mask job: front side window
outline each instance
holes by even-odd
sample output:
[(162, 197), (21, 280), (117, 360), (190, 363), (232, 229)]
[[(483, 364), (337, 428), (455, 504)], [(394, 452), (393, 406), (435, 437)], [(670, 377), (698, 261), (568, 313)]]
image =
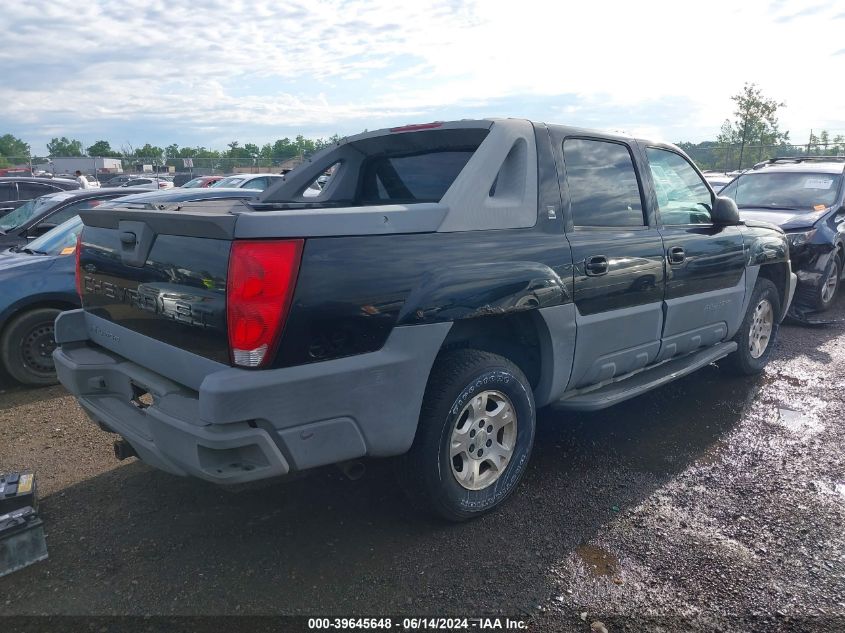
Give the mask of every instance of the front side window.
[(244, 186), (244, 188), (258, 190), (262, 191), (268, 187), (268, 180), (265, 176), (260, 178), (255, 178), (248, 181)]
[(100, 205), (105, 201), (102, 199), (91, 198), (82, 200), (67, 206), (49, 216), (45, 221), (56, 225), (60, 224), (73, 217), (78, 215), (81, 211), (91, 209)]
[(804, 212), (822, 211), (834, 204), (842, 177), (840, 174), (796, 172), (750, 172), (740, 176), (720, 192), (721, 195), (733, 198), (739, 208), (783, 209)]
[(647, 148), (646, 152), (657, 198), (659, 212), (662, 223), (668, 225), (708, 224), (712, 222), (711, 212), (713, 202), (711, 193), (704, 181), (686, 159), (671, 151), (655, 148)]
[(620, 143), (583, 139), (566, 139), (563, 144), (563, 150), (566, 178), (568, 185), (573, 225), (577, 227), (640, 227), (645, 225), (641, 195), (632, 158), (628, 149)]
[(227, 177), (218, 181), (210, 186), (214, 187), (218, 187), (222, 188), (231, 187), (237, 188), (242, 186), (245, 179), (242, 177)]
[(45, 197), (29, 200), (15, 210), (0, 218), (0, 232), (7, 232), (22, 226), (37, 216), (42, 214), (57, 203), (56, 199), (52, 196), (45, 196)]

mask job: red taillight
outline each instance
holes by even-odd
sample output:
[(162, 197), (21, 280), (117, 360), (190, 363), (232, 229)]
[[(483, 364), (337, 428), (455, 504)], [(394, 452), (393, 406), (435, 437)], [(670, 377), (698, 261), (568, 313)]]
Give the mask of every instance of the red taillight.
[(75, 277), (77, 294), (82, 298), (83, 282), (80, 260), (80, 256), (82, 243), (82, 232), (81, 230), (77, 237), (77, 241), (75, 251), (75, 256), (76, 266)]
[(405, 125), (405, 126), (390, 128), (390, 133), (404, 132), (415, 131), (439, 128), (443, 125), (442, 122), (430, 122), (432, 123), (417, 124)]
[(270, 241), (234, 241), (231, 248), (227, 284), (227, 317), (229, 344), (231, 359), (235, 365), (250, 367), (260, 367), (272, 358), (285, 324), (297, 278), (304, 240), (274, 240)]

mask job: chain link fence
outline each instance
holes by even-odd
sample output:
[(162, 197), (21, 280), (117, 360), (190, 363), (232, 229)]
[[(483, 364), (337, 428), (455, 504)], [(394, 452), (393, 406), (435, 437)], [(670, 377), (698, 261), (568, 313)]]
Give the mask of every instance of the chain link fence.
[(718, 171), (727, 173), (744, 170), (752, 167), (756, 164), (773, 158), (780, 157), (845, 156), (845, 143), (810, 144), (744, 145), (736, 144), (730, 145), (706, 142), (698, 144), (681, 143), (680, 147), (696, 162), (700, 169)]
[(25, 156), (17, 157), (0, 157), (0, 176), (17, 175), (42, 175), (63, 176), (72, 175), (78, 170), (84, 174), (97, 176), (102, 182), (117, 174), (159, 175), (171, 175), (180, 174), (192, 176), (211, 175), (221, 175), (237, 173), (283, 173), (292, 169), (306, 159), (302, 155), (283, 159), (210, 157), (185, 159), (179, 158), (164, 159), (160, 157), (59, 157), (51, 159), (44, 159)]
[[(24, 157), (0, 157), (0, 175), (33, 175), (50, 174), (55, 176), (70, 175), (79, 169), (83, 174), (93, 175), (104, 181), (117, 174), (154, 174), (191, 176), (218, 175), (237, 173), (283, 173), (292, 169), (306, 159), (302, 155), (283, 159), (214, 157), (202, 158), (123, 157), (111, 158), (89, 157), (65, 157), (50, 159)], [(731, 173), (752, 167), (757, 163), (777, 157), (845, 156), (845, 143), (825, 143), (760, 145), (722, 144), (715, 142), (679, 143), (680, 147), (696, 162), (700, 169)]]

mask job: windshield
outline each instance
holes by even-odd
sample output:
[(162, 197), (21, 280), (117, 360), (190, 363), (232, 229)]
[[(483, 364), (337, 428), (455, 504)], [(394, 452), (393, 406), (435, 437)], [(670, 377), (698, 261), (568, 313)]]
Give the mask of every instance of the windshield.
[(37, 215), (55, 205), (57, 201), (50, 196), (42, 196), (28, 201), (17, 209), (0, 218), (0, 229), (4, 233), (21, 226)]
[(749, 173), (742, 175), (719, 193), (734, 199), (739, 208), (758, 208), (787, 209), (805, 212), (820, 211), (834, 204), (842, 175), (825, 173), (771, 172), (769, 173)]
[(203, 180), (202, 176), (188, 181), (180, 186), (183, 188), (196, 188), (201, 187)]
[(26, 244), (26, 247), (34, 252), (50, 255), (70, 255), (74, 254), (78, 235), (83, 227), (82, 219), (78, 216), (73, 217), (36, 239)]
[(246, 179), (242, 177), (226, 177), (210, 186), (215, 187), (239, 187)]

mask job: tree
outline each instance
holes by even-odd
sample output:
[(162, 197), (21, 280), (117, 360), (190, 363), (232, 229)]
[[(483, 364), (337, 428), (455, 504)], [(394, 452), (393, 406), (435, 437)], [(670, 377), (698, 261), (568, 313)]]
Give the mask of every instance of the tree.
[(154, 165), (159, 165), (163, 164), (163, 160), (164, 149), (157, 146), (153, 146), (147, 143), (145, 145), (139, 148), (135, 149), (133, 154), (134, 158), (148, 160)]
[(0, 137), (0, 156), (7, 158), (17, 159), (28, 158), (30, 155), (30, 146), (22, 140), (10, 134), (6, 134)]
[(81, 141), (74, 139), (69, 139), (65, 136), (60, 138), (53, 138), (47, 145), (48, 153), (53, 157), (79, 157), (85, 155)]
[(87, 148), (88, 155), (94, 157), (111, 157), (113, 158), (120, 157), (120, 153), (113, 150), (112, 149), (109, 142), (104, 140), (99, 140)]
[(746, 83), (741, 92), (731, 97), (736, 105), (734, 121), (726, 120), (717, 139), (720, 144), (734, 146), (739, 144), (739, 156), (737, 169), (742, 169), (743, 162), (747, 158), (746, 149), (747, 145), (759, 145), (760, 150), (758, 160), (762, 158), (763, 146), (785, 144), (789, 141), (789, 133), (780, 131), (777, 116), (778, 109), (785, 107), (784, 103), (765, 97), (759, 87), (754, 83)]

